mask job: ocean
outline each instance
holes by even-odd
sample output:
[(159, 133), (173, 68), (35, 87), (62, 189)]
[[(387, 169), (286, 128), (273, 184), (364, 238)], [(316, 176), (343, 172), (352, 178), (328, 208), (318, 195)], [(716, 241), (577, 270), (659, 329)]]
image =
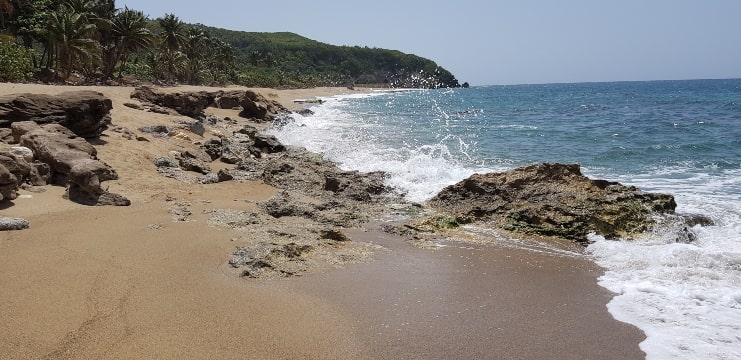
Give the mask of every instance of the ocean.
[(702, 80), (489, 86), (456, 89), (388, 91), (323, 98), (324, 104), (310, 108), (315, 114), (307, 117), (297, 116), (287, 125), (270, 130), (284, 143), (304, 147), (340, 164), (343, 168), (364, 171), (384, 171), (391, 174), (387, 184), (401, 190), (409, 201), (424, 202), (443, 188), (476, 173), (500, 171), (541, 162), (580, 163), (585, 175), (636, 186), (646, 191), (674, 194), (678, 213), (707, 215), (716, 223), (711, 226), (694, 226), (695, 242), (676, 244), (674, 234), (655, 232), (634, 240), (609, 240), (593, 235), (585, 254), (606, 269), (598, 283), (615, 294), (607, 309), (617, 320), (636, 325), (648, 336), (640, 345), (650, 359), (741, 359), (741, 80)]

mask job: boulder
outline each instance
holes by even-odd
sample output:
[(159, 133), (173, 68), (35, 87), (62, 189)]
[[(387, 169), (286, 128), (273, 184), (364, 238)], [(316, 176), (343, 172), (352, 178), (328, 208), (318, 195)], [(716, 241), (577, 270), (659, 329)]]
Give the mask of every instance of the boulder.
[(58, 95), (34, 94), (14, 94), (0, 97), (0, 127), (9, 127), (16, 122), (31, 121), (38, 124), (49, 124), (54, 123), (59, 124), (69, 129), (78, 136), (85, 138), (94, 138), (99, 136), (111, 122), (110, 110), (112, 109), (112, 101), (102, 94), (94, 91), (83, 90), (79, 91), (64, 92)]
[(117, 173), (109, 166), (101, 161), (90, 159), (79, 159), (72, 167), (69, 174), (69, 186), (67, 190), (67, 197), (71, 200), (81, 204), (95, 206), (109, 205), (118, 206), (126, 206), (130, 205), (130, 201), (123, 196), (109, 192), (100, 186), (103, 181), (119, 179)]
[(207, 174), (211, 172), (210, 168), (208, 164), (211, 160), (210, 156), (202, 150), (190, 151), (192, 150), (187, 150), (182, 153), (179, 162), (180, 167), (184, 170), (198, 172), (203, 174)]
[(160, 92), (148, 86), (142, 86), (136, 88), (129, 97), (137, 99), (143, 102), (175, 110), (179, 114), (195, 118), (199, 118), (204, 116), (203, 110), (211, 104), (214, 96), (205, 91), (195, 92), (171, 92), (173, 93)]
[(222, 139), (218, 137), (214, 137), (206, 140), (202, 146), (203, 150), (210, 156), (211, 160), (215, 160), (221, 157), (223, 144)]
[(90, 144), (82, 138), (78, 137), (69, 130), (57, 124), (49, 124), (27, 133), (20, 138), (20, 145), (29, 148), (36, 154), (36, 158), (41, 162), (49, 164), (56, 182), (62, 185), (66, 185), (66, 177), (70, 172), (71, 168), (77, 160), (84, 159), (95, 159), (97, 154), (96, 149)]
[(20, 218), (0, 217), (0, 231), (6, 231), (19, 230), (28, 229), (30, 225), (28, 221), (24, 219)]
[(244, 109), (238, 114), (242, 117), (270, 121), (274, 120), (278, 115), (291, 113), (286, 108), (276, 101), (267, 99), (261, 95), (253, 91), (244, 91), (243, 95), (240, 99), (239, 105)]
[(19, 143), (22, 136), (34, 130), (41, 129), (40, 125), (32, 121), (22, 121), (18, 122), (14, 122), (11, 126), (11, 132), (13, 139), (13, 143)]
[(254, 146), (264, 152), (269, 153), (274, 153), (281, 152), (285, 150), (285, 146), (273, 135), (261, 134), (255, 134), (254, 137)]
[(647, 230), (654, 224), (653, 215), (673, 213), (677, 205), (672, 195), (645, 193), (635, 187), (602, 180), (593, 180), (582, 175), (578, 164), (563, 165), (546, 163), (524, 167), (501, 173), (477, 174), (444, 189), (427, 203), (430, 207), (454, 216), (458, 222), (487, 221), (503, 229), (522, 233), (555, 236), (582, 242), (586, 241), (586, 235), (593, 232), (608, 238), (629, 238)]
[(17, 177), (12, 173), (4, 166), (0, 164), (0, 201), (12, 200), (16, 199), (18, 195), (17, 193), (19, 186), (19, 181)]

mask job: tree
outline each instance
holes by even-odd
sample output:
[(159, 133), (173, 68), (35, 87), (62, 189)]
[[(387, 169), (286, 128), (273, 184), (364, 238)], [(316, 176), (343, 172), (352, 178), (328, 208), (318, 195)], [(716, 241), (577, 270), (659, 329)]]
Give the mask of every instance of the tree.
[(183, 33), (184, 27), (183, 23), (173, 14), (166, 14), (163, 18), (158, 19), (158, 23), (161, 29), (159, 35), (162, 45), (163, 50), (166, 50), (172, 52), (179, 51), (185, 40)]
[(199, 74), (203, 67), (204, 50), (205, 50), (209, 41), (209, 38), (203, 30), (195, 27), (191, 27), (185, 32), (184, 53), (187, 59), (186, 76), (187, 82), (190, 84), (196, 84)]
[(112, 46), (110, 50), (113, 55), (106, 59), (107, 63), (104, 66), (103, 80), (107, 80), (114, 72), (116, 65), (120, 63), (120, 69), (119, 76), (125, 66), (129, 56), (138, 51), (150, 48), (154, 43), (155, 36), (147, 27), (147, 19), (141, 11), (133, 10), (125, 6), (124, 10), (116, 14), (111, 22), (110, 33), (112, 40)]
[(72, 12), (70, 8), (63, 6), (56, 11), (49, 12), (47, 15), (47, 27), (45, 32), (50, 50), (50, 60), (52, 64), (56, 59), (56, 71), (62, 70), (64, 79), (69, 77), (73, 69), (75, 63), (85, 66), (91, 65), (97, 61), (99, 53), (98, 42), (91, 38), (96, 28), (93, 24), (89, 23), (87, 18), (82, 14)]

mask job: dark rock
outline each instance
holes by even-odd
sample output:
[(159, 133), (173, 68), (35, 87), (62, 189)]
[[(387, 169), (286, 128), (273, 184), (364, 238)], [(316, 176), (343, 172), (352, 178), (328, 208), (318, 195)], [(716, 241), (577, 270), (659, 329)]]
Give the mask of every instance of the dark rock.
[(223, 142), (221, 138), (214, 137), (208, 139), (203, 143), (202, 147), (205, 152), (209, 155), (211, 160), (215, 160), (221, 157), (222, 153)]
[(685, 223), (687, 227), (702, 226), (711, 226), (716, 224), (711, 218), (704, 215), (696, 214), (681, 214), (682, 218), (683, 218)]
[(242, 91), (226, 91), (215, 96), (214, 103), (215, 107), (223, 109), (232, 109), (239, 106), (243, 93)]
[(105, 181), (118, 179), (117, 173), (109, 166), (101, 161), (90, 159), (79, 159), (72, 167), (68, 176), (69, 184), (67, 191), (67, 195), (69, 199), (81, 204), (95, 206), (111, 205), (116, 206), (126, 206), (130, 205), (130, 201), (121, 195), (111, 193), (101, 187), (101, 183)]
[(285, 146), (280, 143), (276, 137), (272, 135), (262, 134), (257, 134), (254, 138), (254, 146), (259, 149), (267, 153), (274, 153), (281, 152), (285, 150)]
[(177, 168), (178, 164), (172, 159), (168, 157), (157, 157), (159, 158), (155, 158), (153, 162), (156, 167), (158, 168), (162, 167)]
[(178, 122), (180, 123), (179, 124), (183, 125), (184, 128), (189, 131), (200, 136), (203, 136), (205, 132), (204, 122), (200, 120), (182, 120)]
[(292, 195), (285, 191), (280, 191), (268, 200), (259, 205), (271, 216), (275, 218), (285, 217), (287, 216), (296, 217), (315, 218), (317, 210), (316, 207)]
[(165, 125), (153, 125), (151, 126), (147, 126), (139, 128), (140, 131), (145, 133), (165, 135), (169, 134), (173, 129)]
[(94, 138), (99, 136), (111, 122), (110, 111), (112, 107), (112, 101), (99, 92), (83, 90), (62, 93), (56, 96), (41, 94), (21, 94), (9, 95), (0, 97), (0, 127), (9, 127), (14, 122), (32, 121), (38, 124), (48, 124), (57, 123), (69, 129), (75, 134), (84, 138)]
[(277, 115), (282, 114), (289, 113), (289, 111), (279, 103), (273, 100), (269, 100), (262, 96), (252, 91), (245, 91), (244, 95), (241, 97), (239, 105), (244, 109), (240, 112), (240, 116), (247, 118), (253, 118), (253, 119), (270, 121), (274, 119)]
[(584, 242), (588, 233), (594, 232), (607, 238), (630, 238), (650, 228), (654, 223), (653, 216), (657, 214), (671, 214), (677, 206), (672, 195), (645, 193), (636, 188), (602, 180), (593, 180), (581, 175), (579, 164), (540, 164), (516, 169), (502, 173), (476, 174), (456, 184), (446, 188), (428, 202), (428, 206), (453, 215), (460, 224), (475, 221), (489, 221), (506, 230), (531, 234), (561, 237)]
[(211, 170), (208, 164), (211, 160), (210, 156), (203, 151), (194, 151), (188, 150), (181, 153), (181, 157), (179, 161), (179, 165), (183, 170), (190, 171), (198, 172), (204, 174), (208, 174)]
[(143, 110), (143, 107), (139, 104), (127, 102), (128, 103), (124, 103), (123, 105), (130, 108), (138, 110)]
[(253, 126), (249, 125), (245, 125), (235, 131), (235, 134), (241, 134), (248, 135), (249, 139), (254, 141), (255, 137), (255, 136), (258, 132), (258, 130)]
[(303, 116), (306, 117), (313, 115), (314, 115), (314, 112), (312, 110), (308, 109), (302, 109), (297, 112), (298, 114)]
[(199, 118), (204, 116), (203, 110), (212, 103), (213, 96), (204, 91), (198, 92), (178, 92), (168, 93), (160, 92), (146, 86), (142, 86), (135, 89), (130, 96), (135, 99), (174, 110), (178, 113), (190, 117)]
[(234, 176), (224, 169), (220, 169), (217, 174), (218, 180), (219, 182), (230, 181), (234, 179)]
[(24, 219), (20, 218), (0, 217), (0, 231), (10, 231), (28, 229), (30, 225), (28, 221)]
[(325, 229), (320, 232), (320, 239), (331, 240), (331, 241), (342, 242), (346, 242), (351, 240), (340, 230), (336, 229)]

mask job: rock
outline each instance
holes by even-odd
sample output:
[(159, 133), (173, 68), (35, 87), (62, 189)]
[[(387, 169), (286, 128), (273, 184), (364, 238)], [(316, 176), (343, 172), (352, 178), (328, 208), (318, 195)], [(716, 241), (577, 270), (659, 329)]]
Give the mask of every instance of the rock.
[(14, 147), (10, 147), (10, 153), (15, 156), (18, 157), (22, 158), (24, 160), (29, 163), (33, 162), (34, 158), (34, 154), (32, 150), (26, 147), (18, 146)]
[(191, 132), (200, 136), (203, 136), (205, 132), (205, 129), (203, 121), (199, 120), (180, 120), (178, 123), (184, 126), (184, 130), (185, 129)]
[(220, 176), (215, 173), (210, 172), (206, 174), (200, 179), (200, 183), (203, 184), (214, 184), (220, 182)]
[(245, 125), (235, 131), (235, 134), (241, 134), (248, 135), (249, 139), (254, 141), (255, 137), (255, 136), (258, 132), (257, 128), (253, 126), (249, 125)]
[(340, 230), (338, 229), (325, 229), (320, 232), (320, 239), (331, 240), (331, 241), (342, 242), (346, 242), (351, 240)]
[(243, 96), (241, 97), (239, 105), (243, 108), (239, 115), (246, 118), (250, 118), (268, 121), (274, 120), (277, 115), (290, 113), (289, 111), (279, 103), (276, 101), (267, 99), (261, 95), (251, 91), (245, 91)]
[(29, 181), (31, 185), (36, 186), (43, 186), (51, 183), (52, 179), (52, 173), (51, 168), (48, 164), (37, 161), (30, 163), (31, 169), (29, 176)]
[(198, 172), (203, 174), (207, 174), (211, 171), (209, 165), (206, 164), (211, 161), (210, 156), (203, 151), (191, 151), (189, 150), (182, 153), (179, 162), (180, 167), (184, 170)]
[(215, 107), (222, 109), (232, 109), (239, 106), (240, 102), (243, 92), (241, 91), (228, 91), (216, 95), (214, 99), (214, 103)]
[(314, 112), (312, 110), (308, 109), (302, 109), (297, 112), (298, 114), (303, 116), (306, 117), (313, 115), (314, 115)]
[(262, 134), (256, 134), (254, 137), (254, 146), (264, 152), (269, 153), (274, 153), (281, 152), (285, 150), (285, 146), (280, 143), (276, 137), (272, 135)]
[(178, 165), (175, 161), (168, 157), (159, 157), (154, 159), (154, 164), (157, 168), (166, 167), (172, 168), (176, 168), (179, 166)]
[(222, 153), (223, 142), (221, 138), (217, 137), (213, 137), (206, 140), (202, 146), (203, 150), (209, 155), (211, 160), (215, 160), (221, 157)]
[(22, 158), (16, 156), (9, 152), (0, 151), (0, 164), (8, 170), (12, 174), (16, 177), (17, 181), (16, 186), (20, 186), (29, 176), (31, 171), (31, 166)]
[(265, 202), (260, 203), (260, 205), (271, 217), (278, 218), (288, 216), (296, 217), (315, 218), (317, 209), (316, 207), (285, 191), (280, 191)]
[(10, 144), (15, 142), (12, 135), (12, 130), (8, 128), (0, 128), (0, 143)]
[(30, 225), (28, 221), (24, 219), (20, 218), (0, 217), (0, 231), (8, 231), (28, 229)]
[(41, 129), (40, 125), (32, 121), (23, 121), (19, 122), (15, 122), (11, 124), (11, 131), (14, 143), (19, 143), (22, 136), (28, 133), (33, 130)]
[(20, 145), (29, 148), (35, 153), (38, 160), (49, 165), (52, 171), (53, 181), (62, 185), (66, 185), (66, 177), (69, 173), (71, 168), (76, 161), (82, 159), (94, 159), (97, 154), (96, 149), (90, 144), (82, 138), (78, 137), (69, 130), (57, 124), (49, 124), (37, 129), (31, 131), (20, 137)]
[(125, 206), (130, 205), (130, 201), (121, 195), (110, 193), (101, 187), (101, 183), (105, 181), (118, 179), (116, 172), (106, 164), (100, 161), (91, 159), (80, 159), (72, 166), (69, 176), (69, 186), (67, 192), (67, 196), (71, 200), (81, 204), (100, 206), (104, 205)]
[(232, 254), (232, 258), (228, 263), (235, 268), (245, 268), (241, 275), (255, 278), (261, 276), (263, 272), (270, 271), (277, 272), (279, 276), (289, 276), (296, 275), (306, 269), (302, 257), (307, 253), (312, 251), (314, 247), (310, 245), (302, 245), (294, 243), (282, 244), (267, 242), (260, 242), (248, 248), (244, 247), (238, 247)]
[(204, 91), (198, 92), (178, 92), (168, 93), (160, 92), (146, 86), (142, 86), (136, 88), (129, 97), (137, 99), (143, 102), (152, 104), (175, 110), (179, 114), (195, 118), (199, 118), (204, 116), (203, 110), (212, 103), (213, 96)]
[(43, 94), (21, 94), (9, 95), (0, 97), (0, 127), (9, 127), (16, 122), (32, 121), (38, 124), (48, 124), (57, 123), (69, 129), (78, 136), (85, 138), (94, 138), (99, 136), (111, 122), (110, 112), (113, 102), (102, 94), (94, 91), (81, 90), (65, 92), (55, 96)]
[(234, 179), (234, 177), (229, 171), (225, 169), (220, 169), (222, 170), (219, 170), (217, 175), (218, 179), (219, 182), (230, 181)]
[(19, 181), (17, 177), (13, 174), (4, 166), (0, 164), (0, 201), (12, 200), (16, 199), (18, 195), (17, 193), (19, 186)]
[(138, 129), (142, 132), (147, 133), (155, 135), (165, 136), (171, 132), (173, 131), (173, 129), (165, 125), (153, 125), (151, 126), (145, 126)]
[(130, 108), (138, 110), (143, 110), (143, 107), (139, 104), (128, 102), (127, 102), (123, 104), (123, 105)]
[(587, 234), (593, 232), (608, 238), (629, 238), (647, 230), (654, 223), (653, 216), (659, 214), (672, 214), (677, 204), (671, 195), (647, 193), (642, 192), (637, 188), (603, 180), (593, 180), (581, 175), (579, 164), (539, 164), (516, 169), (502, 173), (476, 174), (444, 189), (427, 203), (431, 207), (454, 216), (458, 222), (488, 221), (506, 230), (525, 233), (560, 237), (585, 243)]

